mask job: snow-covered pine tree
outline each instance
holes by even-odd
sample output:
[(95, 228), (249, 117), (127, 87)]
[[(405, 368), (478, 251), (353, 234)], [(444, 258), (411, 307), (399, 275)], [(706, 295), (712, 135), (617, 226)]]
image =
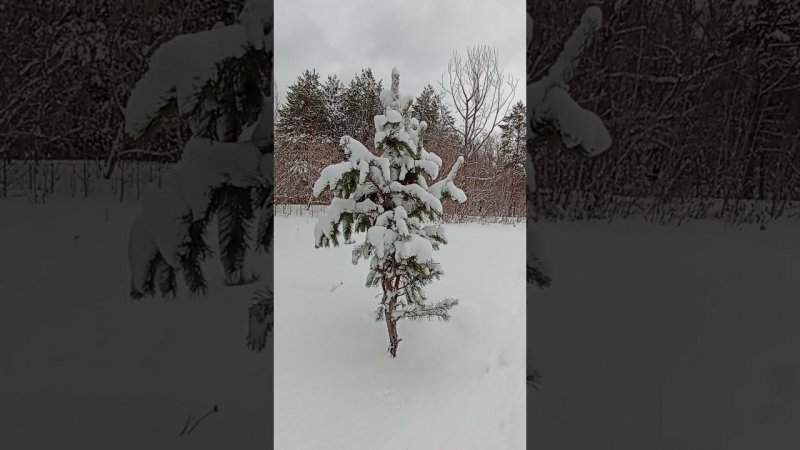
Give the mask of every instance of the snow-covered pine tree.
[(296, 82), (288, 87), (285, 101), (279, 108), (279, 119), (276, 123), (276, 129), (281, 136), (295, 140), (310, 136), (318, 135), (327, 131), (326, 109), (326, 99), (319, 73), (314, 70), (306, 70), (298, 77)]
[(453, 182), (463, 160), (462, 156), (456, 161), (447, 176), (429, 186), (426, 177), (433, 181), (438, 178), (442, 160), (436, 155), (424, 149), (422, 136), (428, 124), (410, 116), (411, 98), (401, 98), (399, 94), (399, 72), (393, 68), (390, 89), (381, 95), (385, 113), (375, 116), (374, 154), (361, 143), (349, 136), (343, 136), (339, 142), (346, 161), (325, 167), (313, 187), (313, 195), (318, 196), (330, 189), (334, 197), (315, 227), (315, 247), (339, 245), (341, 236), (348, 241), (354, 232), (367, 232), (364, 243), (354, 247), (351, 263), (356, 264), (362, 259), (371, 261), (366, 287), (382, 287), (383, 295), (375, 317), (386, 322), (389, 339), (389, 353), (395, 358), (400, 339), (397, 333), (397, 322), (402, 319), (449, 319), (450, 310), (457, 304), (457, 300), (448, 298), (433, 304), (427, 303), (423, 287), (442, 276), (442, 269), (432, 258), (432, 252), (447, 241), (442, 222), (442, 200), (466, 201), (466, 196)]
[(322, 88), (325, 106), (325, 112), (326, 126), (325, 135), (334, 142), (341, 136), (345, 134), (345, 120), (342, 103), (342, 99), (345, 87), (336, 75), (329, 75)]
[(369, 139), (371, 127), (371, 119), (376, 114), (380, 114), (382, 107), (380, 96), (383, 89), (382, 81), (376, 80), (371, 69), (362, 69), (360, 74), (356, 74), (342, 93), (341, 106), (345, 121), (345, 132), (356, 139), (365, 142)]
[(526, 108), (522, 100), (514, 104), (509, 112), (498, 126), (501, 130), (501, 142), (498, 160), (505, 165), (524, 168), (526, 159), (526, 133), (527, 129), (526, 122)]
[(455, 127), (455, 121), (448, 105), (444, 100), (444, 93), (437, 93), (431, 84), (427, 84), (416, 98), (412, 105), (412, 114), (420, 120), (428, 122), (428, 128), (426, 132), (429, 137), (434, 136), (439, 138), (448, 137), (453, 139), (456, 144), (458, 143)]
[[(272, 210), (272, 54), (269, 43), (272, 27), (272, 3), (266, 0), (245, 0), (235, 23), (200, 32), (178, 36), (160, 46), (153, 54), (147, 71), (131, 92), (125, 110), (125, 132), (133, 140), (146, 138), (166, 116), (175, 112), (187, 119), (193, 134), (182, 151), (181, 160), (166, 173), (161, 188), (149, 187), (142, 199), (142, 212), (135, 218), (130, 232), (129, 259), (131, 272), (130, 295), (134, 298), (157, 294), (174, 297), (177, 292), (177, 272), (181, 272), (191, 294), (204, 294), (208, 286), (200, 263), (212, 253), (206, 241), (206, 228), (213, 218), (218, 222), (219, 255), (228, 285), (253, 282), (256, 278), (246, 265), (247, 253), (253, 245), (266, 252), (271, 244)], [(251, 328), (248, 340), (252, 348), (262, 348), (270, 327), (267, 322), (272, 299), (269, 293), (256, 298), (250, 310)]]
[[(570, 95), (568, 83), (572, 80), (584, 50), (591, 44), (593, 36), (602, 25), (602, 12), (599, 6), (590, 6), (584, 13), (578, 26), (567, 40), (562, 51), (545, 76), (527, 86), (528, 138), (528, 171), (529, 175), (528, 198), (532, 199), (536, 189), (533, 157), (538, 145), (547, 140), (560, 136), (565, 147), (573, 149), (586, 156), (592, 157), (604, 152), (611, 147), (611, 139), (610, 134), (599, 117), (592, 112), (584, 109), (574, 101)], [(527, 270), (528, 282), (536, 284), (542, 287), (549, 285), (551, 279), (544, 273), (540, 260), (530, 252)], [(528, 40), (531, 41), (533, 32), (533, 19), (528, 14)], [(529, 224), (535, 220), (535, 216), (529, 220)], [(530, 212), (535, 212), (533, 207), (529, 207)]]
[(415, 100), (412, 106), (412, 112), (420, 121), (424, 121), (428, 124), (429, 132), (438, 128), (440, 124), (440, 117), (439, 97), (431, 84), (427, 84), (423, 89), (420, 95)]

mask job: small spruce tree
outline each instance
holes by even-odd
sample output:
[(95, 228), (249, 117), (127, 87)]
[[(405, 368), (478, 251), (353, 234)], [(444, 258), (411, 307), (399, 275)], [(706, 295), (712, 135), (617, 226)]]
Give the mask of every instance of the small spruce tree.
[(526, 108), (523, 102), (519, 101), (513, 105), (511, 109), (498, 126), (501, 130), (501, 143), (498, 156), (498, 160), (504, 165), (510, 166), (525, 167), (526, 143)]
[(392, 72), (391, 88), (382, 94), (383, 113), (374, 117), (374, 154), (361, 143), (349, 136), (341, 137), (340, 145), (345, 161), (325, 167), (313, 188), (313, 196), (319, 196), (329, 190), (334, 196), (315, 227), (315, 244), (317, 248), (340, 244), (342, 236), (347, 242), (354, 232), (366, 232), (365, 241), (353, 249), (351, 263), (356, 264), (362, 259), (369, 260), (370, 266), (366, 281), (366, 287), (382, 287), (382, 298), (376, 313), (376, 320), (385, 321), (389, 338), (389, 354), (396, 358), (399, 341), (396, 323), (402, 319), (449, 319), (451, 310), (459, 301), (448, 298), (432, 304), (427, 303), (423, 287), (444, 275), (441, 266), (432, 259), (432, 252), (448, 242), (442, 224), (442, 200), (466, 201), (466, 196), (453, 182), (464, 158), (459, 157), (445, 178), (429, 185), (427, 179), (436, 180), (443, 162), (437, 155), (425, 150), (422, 138), (428, 124), (410, 116), (411, 99), (399, 96), (399, 74), (396, 68)]

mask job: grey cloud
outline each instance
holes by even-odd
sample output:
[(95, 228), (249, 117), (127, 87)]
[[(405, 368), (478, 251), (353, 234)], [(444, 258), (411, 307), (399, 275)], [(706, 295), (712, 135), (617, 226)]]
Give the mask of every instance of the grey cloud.
[(453, 0), (386, 2), (367, 0), (326, 1), (320, 0), (281, 0), (276, 2), (275, 54), (276, 80), (279, 93), (284, 98), (287, 88), (304, 69), (313, 68), (324, 76), (334, 73), (346, 82), (363, 68), (371, 68), (377, 78), (387, 80), (394, 65), (401, 72), (401, 92), (416, 96), (428, 82), (437, 87), (449, 59), (454, 51), (464, 52), (468, 47), (478, 44), (487, 44), (497, 47), (504, 70), (519, 80), (516, 95), (517, 99), (524, 99), (526, 16), (523, 0), (482, 1), (478, 0)]

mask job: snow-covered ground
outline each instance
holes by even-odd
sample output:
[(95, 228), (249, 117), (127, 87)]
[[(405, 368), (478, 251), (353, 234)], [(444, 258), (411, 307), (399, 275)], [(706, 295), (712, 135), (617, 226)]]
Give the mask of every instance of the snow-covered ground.
[[(373, 320), (380, 290), (365, 287), (367, 264), (351, 265), (351, 246), (314, 249), (314, 217), (277, 218), (275, 234), (276, 281), (275, 352), (275, 448), (281, 450), (330, 449), (366, 450), (525, 449), (525, 229), (523, 225), (449, 224), (446, 229), (450, 243), (433, 255), (442, 265), (445, 275), (426, 288), (430, 301), (456, 296), (460, 301), (449, 322), (398, 322), (398, 333), (402, 339), (396, 360), (389, 357), (385, 323)], [(364, 240), (363, 235), (355, 235), (356, 242)]]
[[(272, 343), (264, 354), (252, 353), (245, 348), (246, 312), (254, 286), (222, 288), (219, 265), (209, 263), (211, 291), (208, 297), (130, 301), (127, 257), (128, 229), (139, 207), (105, 200), (54, 200), (37, 206), (20, 199), (0, 201), (0, 352), (6, 359), (0, 367), (0, 448), (29, 449), (61, 448), (170, 449), (270, 448), (272, 387)], [(467, 448), (523, 448), (525, 408), (521, 381), (524, 369), (524, 286), (523, 281), (524, 227), (496, 226), (451, 226), (452, 244), (439, 253), (447, 275), (430, 287), (431, 299), (454, 295), (462, 300), (449, 323), (400, 323), (401, 343), (399, 357), (393, 361), (385, 354), (386, 330), (372, 320), (375, 291), (362, 287), (367, 267), (350, 265), (349, 249), (313, 249), (313, 219), (279, 218), (277, 222), (278, 251), (286, 258), (278, 272), (277, 337), (279, 343), (278, 400), (278, 449), (327, 448)], [(178, 436), (189, 412), (200, 417), (216, 405), (220, 407), (188, 436)], [(476, 230), (493, 238), (489, 241), (474, 240)], [(286, 253), (289, 238), (298, 246), (291, 256)], [(291, 294), (286, 288), (294, 283), (298, 290)], [(293, 444), (299, 435), (307, 446)]]
[(620, 221), (612, 223), (539, 223), (542, 256), (555, 280), (551, 289), (532, 292), (528, 310), (528, 357), (543, 370), (542, 390), (528, 392), (528, 441), (533, 448), (552, 449), (666, 449), (784, 450), (800, 448), (800, 298), (800, 224), (791, 221), (771, 223), (763, 232), (756, 227), (725, 229), (719, 223), (691, 223), (679, 227)]
[[(275, 401), (278, 449), (506, 448), (525, 439), (536, 449), (794, 449), (800, 438), (795, 425), (800, 422), (800, 303), (798, 295), (800, 233), (797, 222), (775, 222), (766, 228), (725, 229), (710, 222), (667, 227), (636, 222), (539, 224), (542, 256), (555, 280), (551, 289), (533, 292), (528, 308), (528, 356), (545, 374), (541, 390), (527, 392), (528, 412), (521, 400), (522, 359), (522, 268), (502, 256), (524, 257), (524, 228), (505, 225), (450, 225), (451, 243), (436, 254), (447, 274), (428, 288), (433, 300), (452, 295), (461, 299), (450, 323), (401, 322), (399, 358), (388, 359), (384, 324), (371, 321), (377, 291), (362, 287), (367, 267), (349, 265), (349, 248), (313, 249), (313, 219), (293, 217), (277, 219), (277, 273)], [(37, 206), (22, 200), (0, 200), (0, 356), (0, 448), (27, 449), (68, 448), (171, 449), (269, 448), (272, 390), (271, 353), (254, 354), (245, 349), (246, 310), (253, 287), (222, 288), (216, 263), (209, 298), (128, 300), (127, 233), (135, 206), (97, 200), (56, 200)], [(187, 437), (178, 436), (189, 411), (201, 416), (215, 404), (221, 408)]]
[[(254, 286), (221, 288), (221, 269), (212, 263), (211, 290), (209, 297), (180, 297), (176, 300), (146, 299), (138, 303), (130, 300), (127, 255), (128, 231), (136, 206), (103, 201), (53, 200), (43, 205), (32, 205), (23, 200), (0, 200), (0, 356), (0, 448), (27, 449), (82, 448), (87, 449), (269, 449), (272, 393), (271, 346), (261, 355), (246, 350), (247, 309)], [(199, 418), (218, 404), (219, 412), (208, 417), (189, 436), (179, 437), (189, 411)]]

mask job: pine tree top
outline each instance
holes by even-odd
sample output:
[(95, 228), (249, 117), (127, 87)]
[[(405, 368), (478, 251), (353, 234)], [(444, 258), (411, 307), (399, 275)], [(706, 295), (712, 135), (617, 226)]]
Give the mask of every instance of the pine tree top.
[[(343, 231), (347, 240), (353, 229), (350, 224), (356, 223), (355, 231), (365, 231), (376, 224), (381, 217), (391, 217), (395, 226), (401, 229), (423, 230), (423, 221), (440, 219), (443, 213), (441, 200), (451, 198), (463, 203), (467, 197), (453, 182), (457, 171), (463, 162), (460, 157), (447, 177), (428, 187), (428, 181), (438, 178), (442, 163), (438, 156), (424, 149), (423, 136), (428, 124), (410, 116), (410, 102), (407, 97), (401, 97), (399, 89), (399, 71), (395, 68), (392, 72), (391, 88), (381, 95), (384, 111), (373, 118), (375, 133), (373, 143), (376, 154), (369, 150), (364, 144), (349, 136), (343, 136), (339, 143), (345, 161), (325, 167), (313, 187), (313, 195), (318, 196), (328, 189), (333, 193), (334, 199), (317, 225), (315, 232), (316, 246), (338, 245), (339, 224), (344, 221)], [(402, 208), (402, 213), (397, 212), (398, 207)]]

